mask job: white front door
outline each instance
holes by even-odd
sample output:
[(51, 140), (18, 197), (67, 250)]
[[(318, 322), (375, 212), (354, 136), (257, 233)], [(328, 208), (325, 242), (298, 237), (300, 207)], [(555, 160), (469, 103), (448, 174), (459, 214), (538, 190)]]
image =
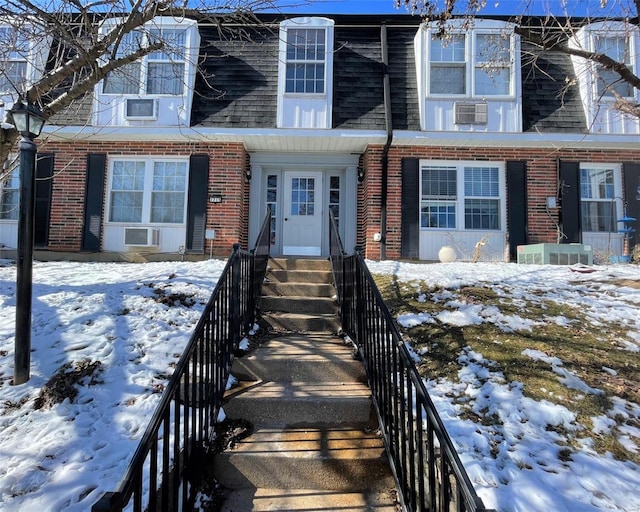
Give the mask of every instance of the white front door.
[(322, 228), (323, 210), (322, 205), (323, 189), (322, 182), (323, 172), (311, 172), (285, 171), (284, 176), (284, 197), (283, 220), (283, 255), (320, 256), (322, 252)]

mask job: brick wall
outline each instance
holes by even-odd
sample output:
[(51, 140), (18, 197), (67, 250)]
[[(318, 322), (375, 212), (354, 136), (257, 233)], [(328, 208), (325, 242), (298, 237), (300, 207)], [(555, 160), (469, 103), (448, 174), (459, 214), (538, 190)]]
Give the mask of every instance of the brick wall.
[[(556, 224), (560, 208), (550, 209), (551, 217), (547, 214), (546, 201), (547, 196), (558, 196), (558, 160), (579, 162), (606, 163), (640, 162), (640, 150), (564, 149), (451, 147), (394, 146), (389, 151), (386, 248), (386, 259), (399, 259), (401, 254), (401, 162), (404, 157), (435, 160), (461, 160), (498, 161), (521, 160), (527, 162), (528, 225), (529, 243), (557, 243)], [(358, 232), (363, 238), (358, 240), (363, 246), (364, 255), (368, 258), (377, 259), (380, 253), (380, 244), (372, 240), (372, 234), (380, 229), (381, 215), (380, 190), (382, 146), (370, 146), (362, 158), (366, 175), (365, 182), (361, 186), (359, 202), (363, 210)]]
[(207, 229), (216, 229), (216, 240), (207, 240), (206, 255), (212, 247), (215, 256), (229, 256), (233, 243), (240, 242), (243, 248), (247, 247), (249, 188), (244, 175), (248, 165), (248, 156), (242, 143), (201, 144), (161, 142), (118, 141), (114, 142), (91, 142), (83, 141), (61, 142), (46, 141), (40, 144), (39, 151), (55, 153), (51, 214), (48, 249), (55, 251), (80, 251), (82, 238), (87, 155), (91, 153), (105, 153), (109, 156), (188, 156), (192, 154), (208, 154), (210, 167), (208, 193), (223, 195), (222, 203), (207, 203)]

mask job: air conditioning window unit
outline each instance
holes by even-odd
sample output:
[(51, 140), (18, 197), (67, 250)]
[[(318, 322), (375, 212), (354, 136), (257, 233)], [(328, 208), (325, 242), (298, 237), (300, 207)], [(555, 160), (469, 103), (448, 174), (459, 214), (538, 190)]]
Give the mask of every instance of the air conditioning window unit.
[(125, 116), (127, 119), (140, 120), (153, 120), (157, 119), (157, 101), (155, 99), (126, 98), (126, 107)]
[(159, 229), (149, 228), (135, 228), (125, 228), (125, 245), (138, 246), (159, 246)]
[(455, 114), (455, 124), (487, 124), (488, 120), (488, 107), (486, 102), (476, 103), (464, 103), (456, 102), (454, 106)]

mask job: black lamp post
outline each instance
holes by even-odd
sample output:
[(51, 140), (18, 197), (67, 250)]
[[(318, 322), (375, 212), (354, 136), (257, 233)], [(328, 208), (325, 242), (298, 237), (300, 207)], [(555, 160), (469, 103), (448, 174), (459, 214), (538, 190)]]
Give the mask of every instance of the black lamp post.
[(19, 143), (20, 161), (19, 175), (20, 185), (16, 295), (16, 315), (14, 373), (13, 385), (17, 385), (27, 382), (30, 377), (31, 325), (32, 291), (32, 278), (35, 208), (35, 168), (37, 148), (33, 140), (40, 135), (45, 122), (42, 112), (34, 105), (26, 105), (19, 100), (8, 112), (9, 120), (15, 127), (22, 137)]

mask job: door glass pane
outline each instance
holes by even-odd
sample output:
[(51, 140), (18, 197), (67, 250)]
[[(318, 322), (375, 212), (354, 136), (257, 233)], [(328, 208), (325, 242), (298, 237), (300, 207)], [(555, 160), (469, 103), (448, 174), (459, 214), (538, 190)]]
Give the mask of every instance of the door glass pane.
[(314, 190), (315, 186), (315, 178), (292, 178), (291, 203), (291, 215), (312, 216), (315, 214), (315, 194)]
[(276, 219), (277, 215), (278, 187), (278, 175), (268, 175), (267, 180), (266, 195), (267, 199), (266, 201), (267, 207), (271, 207), (270, 234), (270, 240), (272, 246), (276, 244), (277, 228)]
[(340, 215), (340, 176), (330, 176), (329, 201), (329, 209), (333, 214), (336, 222), (336, 226), (339, 227)]

